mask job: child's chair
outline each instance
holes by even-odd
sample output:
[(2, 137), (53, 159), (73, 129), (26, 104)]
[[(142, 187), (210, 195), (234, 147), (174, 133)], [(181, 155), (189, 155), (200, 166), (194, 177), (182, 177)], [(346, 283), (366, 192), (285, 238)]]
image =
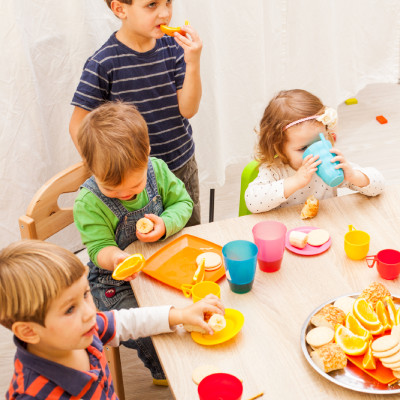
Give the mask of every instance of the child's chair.
[[(44, 240), (65, 228), (74, 222), (72, 207), (66, 208), (60, 208), (58, 204), (59, 197), (63, 194), (76, 192), (90, 175), (82, 161), (57, 174), (48, 181), (36, 192), (27, 209), (26, 215), (20, 216), (19, 221), (20, 231), (22, 239), (35, 239)], [(125, 397), (124, 390), (119, 348), (115, 347), (105, 346), (104, 348), (111, 374), (113, 379), (115, 391), (119, 399), (124, 400)]]
[(245, 167), (242, 172), (241, 177), (240, 202), (239, 200), (239, 217), (242, 216), (252, 214), (247, 208), (245, 201), (244, 195), (247, 188), (250, 183), (257, 177), (259, 169), (259, 162), (252, 160)]

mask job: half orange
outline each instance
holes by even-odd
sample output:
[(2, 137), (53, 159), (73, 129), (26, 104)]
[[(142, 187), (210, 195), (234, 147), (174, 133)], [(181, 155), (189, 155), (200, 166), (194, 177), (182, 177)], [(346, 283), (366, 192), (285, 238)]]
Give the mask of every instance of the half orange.
[(145, 263), (145, 257), (141, 254), (137, 253), (130, 256), (126, 258), (119, 264), (117, 266), (113, 271), (112, 278), (116, 280), (122, 280), (140, 271), (144, 267)]

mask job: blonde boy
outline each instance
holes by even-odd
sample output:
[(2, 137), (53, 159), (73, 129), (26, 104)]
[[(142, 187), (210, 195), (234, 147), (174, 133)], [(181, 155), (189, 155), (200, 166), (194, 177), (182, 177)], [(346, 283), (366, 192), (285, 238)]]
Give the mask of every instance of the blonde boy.
[(0, 323), (13, 331), (15, 344), (17, 348), (14, 365), (15, 371), (6, 398), (10, 399), (116, 399), (112, 382), (102, 346), (106, 344), (117, 346), (121, 340), (169, 332), (173, 330), (175, 325), (182, 323), (201, 326), (210, 331), (203, 319), (205, 312), (223, 313), (223, 307), (218, 298), (213, 296), (183, 309), (176, 309), (170, 306), (153, 307), (96, 313), (86, 276), (87, 269), (74, 254), (56, 245), (40, 241), (27, 240), (14, 243), (0, 251)]
[(148, 124), (151, 147), (151, 155), (160, 158), (166, 162), (171, 171), (183, 181), (194, 203), (194, 211), (188, 225), (200, 224), (199, 182), (192, 128), (188, 120), (197, 113), (202, 93), (200, 70), (200, 59), (202, 43), (195, 29), (191, 26), (182, 25), (182, 29), (187, 35), (176, 33), (174, 38), (164, 35), (160, 28), (161, 24), (169, 25), (172, 16), (173, 6), (172, 0), (106, 0), (107, 5), (121, 22), (121, 28), (111, 35), (107, 42), (86, 61), (80, 80), (72, 101), (75, 107), (70, 122), (70, 134), (76, 146), (80, 151), (77, 135), (81, 121), (90, 112), (106, 101), (120, 100), (134, 104), (139, 110)]

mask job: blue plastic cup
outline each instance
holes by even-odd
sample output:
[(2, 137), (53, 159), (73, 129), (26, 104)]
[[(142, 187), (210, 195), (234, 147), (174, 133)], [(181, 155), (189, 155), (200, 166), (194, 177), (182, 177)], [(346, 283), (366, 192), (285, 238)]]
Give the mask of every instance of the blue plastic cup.
[(344, 175), (342, 169), (335, 169), (335, 165), (340, 163), (337, 161), (333, 163), (330, 160), (335, 156), (329, 151), (332, 147), (330, 142), (324, 138), (323, 132), (319, 134), (321, 140), (316, 142), (312, 144), (307, 148), (303, 154), (303, 159), (309, 155), (319, 155), (319, 159), (323, 162), (316, 168), (318, 168), (316, 173), (325, 183), (332, 187), (338, 186), (342, 183), (344, 179)]
[(253, 242), (242, 240), (236, 240), (228, 243), (223, 247), (222, 252), (224, 260), (224, 265), (227, 279), (231, 290), (236, 293), (240, 293), (240, 294), (249, 292), (252, 288), (256, 271), (258, 248)]

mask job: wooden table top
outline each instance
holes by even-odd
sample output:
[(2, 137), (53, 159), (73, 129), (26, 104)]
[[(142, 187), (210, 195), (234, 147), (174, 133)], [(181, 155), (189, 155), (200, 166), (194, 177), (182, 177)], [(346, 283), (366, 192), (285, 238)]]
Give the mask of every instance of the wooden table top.
[[(194, 342), (189, 334), (179, 328), (177, 333), (154, 336), (153, 340), (174, 395), (179, 400), (198, 399), (197, 387), (192, 380), (192, 371), (201, 364), (213, 364), (224, 372), (231, 373), (244, 380), (244, 400), (264, 390), (264, 399), (377, 399), (385, 396), (355, 392), (336, 385), (322, 377), (309, 365), (302, 352), (300, 341), (301, 329), (308, 316), (315, 308), (329, 300), (350, 293), (359, 292), (374, 281), (383, 282), (393, 295), (400, 295), (399, 279), (388, 281), (381, 279), (375, 268), (368, 268), (365, 261), (352, 261), (345, 255), (343, 241), (349, 225), (369, 233), (371, 238), (369, 254), (375, 254), (380, 250), (387, 248), (400, 249), (400, 213), (399, 209), (400, 185), (387, 187), (382, 195), (372, 198), (358, 194), (353, 194), (321, 201), (318, 215), (313, 220), (300, 220), (301, 205), (186, 228), (176, 235), (163, 242), (147, 244), (136, 241), (127, 248), (128, 253), (140, 252), (147, 258), (162, 247), (182, 234), (186, 233), (206, 239), (222, 246), (230, 241), (240, 239), (253, 241), (251, 229), (257, 222), (265, 220), (278, 220), (284, 223), (288, 230), (305, 225), (328, 229), (332, 239), (332, 246), (323, 254), (307, 257), (297, 255), (286, 250), (283, 259), (281, 269), (274, 273), (264, 273), (257, 268), (253, 289), (248, 294), (236, 294), (230, 291), (228, 283), (225, 278), (219, 281), (221, 288), (221, 298), (226, 308), (233, 308), (243, 312), (245, 323), (240, 333), (230, 341), (214, 346), (202, 346)], [(191, 300), (184, 297), (180, 291), (159, 282), (142, 273), (131, 283), (140, 306), (172, 304), (178, 308), (191, 304)]]

